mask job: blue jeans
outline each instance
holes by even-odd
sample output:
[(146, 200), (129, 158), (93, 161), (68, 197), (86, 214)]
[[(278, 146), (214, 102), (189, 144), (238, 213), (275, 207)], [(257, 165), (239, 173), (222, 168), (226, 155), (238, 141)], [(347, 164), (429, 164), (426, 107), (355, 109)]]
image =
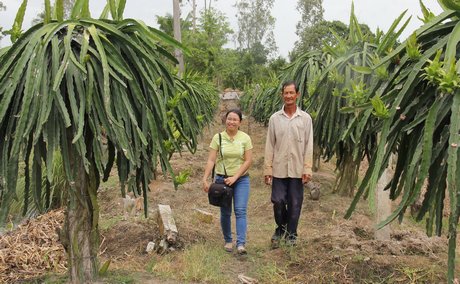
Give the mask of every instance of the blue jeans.
[[(237, 239), (236, 246), (245, 245), (246, 241), (247, 223), (247, 208), (249, 196), (250, 188), (250, 180), (248, 175), (241, 177), (232, 185), (234, 194), (233, 198), (233, 202), (236, 219), (236, 229)], [(220, 221), (223, 235), (226, 243), (232, 242), (231, 222), (232, 208), (230, 207), (220, 207), (221, 213)], [(216, 182), (223, 181), (223, 176), (216, 176)]]

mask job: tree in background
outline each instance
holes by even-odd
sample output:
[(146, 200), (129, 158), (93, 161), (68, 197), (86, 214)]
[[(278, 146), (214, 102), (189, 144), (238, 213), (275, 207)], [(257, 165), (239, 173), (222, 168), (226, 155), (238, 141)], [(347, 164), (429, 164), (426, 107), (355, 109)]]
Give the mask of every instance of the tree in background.
[[(340, 37), (345, 37), (348, 32), (348, 26), (340, 21), (328, 21), (322, 20), (310, 26), (306, 27), (302, 30), (297, 29), (296, 33), (299, 37), (299, 40), (297, 40), (293, 49), (289, 54), (289, 57), (291, 62), (295, 61), (298, 57), (305, 53), (309, 51), (316, 50), (321, 50), (325, 42), (331, 46), (335, 46), (337, 39), (333, 33), (334, 33)], [(299, 28), (300, 21), (298, 25)]]
[[(287, 62), (277, 59), (273, 59), (273, 66), (269, 58), (272, 54), (270, 50), (265, 43), (263, 33), (257, 31), (266, 29), (266, 27), (260, 25), (255, 29), (258, 36), (249, 38), (245, 46), (250, 46), (250, 48), (241, 47), (237, 50), (223, 47), (227, 44), (233, 32), (231, 29), (225, 14), (207, 4), (206, 8), (201, 10), (199, 18), (196, 19), (197, 25), (193, 29), (193, 15), (187, 15), (187, 17), (181, 19), (182, 39), (183, 44), (187, 47), (190, 53), (185, 55), (185, 63), (187, 71), (193, 71), (198, 72), (214, 83), (220, 88), (227, 88), (242, 89), (249, 84), (254, 83), (259, 83), (267, 77), (270, 69), (279, 70)], [(156, 16), (159, 29), (172, 36), (172, 15)], [(248, 16), (245, 20), (248, 24), (252, 18), (251, 13), (245, 10)], [(269, 14), (269, 8), (274, 3), (267, 1), (269, 7), (265, 10), (264, 14)], [(271, 34), (273, 34), (272, 30), (274, 21), (273, 17), (269, 16), (272, 22), (271, 27)], [(248, 25), (254, 25), (254, 23)]]
[(273, 6), (274, 0), (240, 0), (236, 2), (238, 26), (239, 28), (237, 38), (240, 50), (245, 51), (254, 56), (255, 55), (260, 56), (260, 58), (254, 59), (259, 63), (265, 64), (269, 57), (275, 53), (277, 49), (273, 31), (275, 23), (275, 19), (271, 14), (271, 10)]
[(299, 37), (303, 32), (304, 30), (311, 27), (320, 22), (324, 20), (323, 16), (324, 12), (322, 5), (323, 0), (298, 0), (297, 5), (297, 10), (299, 10), (301, 14), (301, 20), (297, 23), (296, 28), (296, 33)]
[[(6, 10), (6, 6), (0, 1), (0, 11), (4, 11)], [(3, 27), (0, 26), (0, 41), (3, 37)]]
[[(344, 23), (340, 21), (327, 21), (323, 19), (324, 10), (322, 6), (323, 0), (298, 0), (297, 7), (301, 14), (301, 19), (296, 26), (296, 33), (300, 39), (295, 44), (293, 50), (288, 54), (291, 62), (295, 61), (298, 57), (307, 52), (315, 50), (321, 50), (325, 44), (331, 46), (335, 46), (341, 38), (345, 38), (348, 33), (349, 27)], [(365, 24), (359, 24), (361, 30), (366, 37), (367, 36), (371, 42), (374, 36), (369, 27)]]
[(321, 36), (329, 32), (329, 27), (320, 25), (320, 23), (324, 24), (324, 17), (323, 19), (324, 10), (322, 6), (322, 0), (297, 0), (297, 10), (300, 11), (301, 19), (296, 26), (296, 33), (299, 39), (295, 44), (295, 46), (290, 57), (292, 62), (299, 54), (318, 48), (318, 44), (321, 44)]
[[(70, 16), (71, 11), (75, 4), (75, 0), (62, 0), (63, 10), (63, 17), (64, 19), (68, 19)], [(45, 15), (45, 7), (44, 10), (38, 14), (37, 15), (32, 21), (32, 25), (39, 24), (37, 23), (43, 22)], [(55, 7), (52, 7), (52, 9), (55, 9)]]
[[(325, 45), (336, 46), (342, 37), (343, 39), (348, 33), (349, 27), (344, 23), (340, 21), (329, 21), (323, 20), (304, 30), (299, 34), (300, 39), (296, 43), (293, 49), (289, 54), (290, 61), (293, 62), (300, 56), (305, 53), (314, 50), (322, 50)], [(359, 24), (360, 28), (366, 39), (373, 43), (375, 36), (368, 26), (365, 24)]]
[[(325, 44), (331, 46), (335, 46), (339, 40), (347, 35), (349, 27), (344, 23), (340, 21), (326, 21), (323, 16), (324, 12), (322, 5), (323, 0), (298, 0), (297, 7), (301, 14), (301, 19), (296, 26), (296, 33), (300, 39), (295, 44), (293, 50), (288, 54), (291, 62), (295, 61), (298, 57), (307, 52), (314, 50), (321, 50)], [(373, 35), (368, 26), (364, 24), (359, 24), (362, 31), (365, 35)]]
[[(180, 0), (173, 0), (173, 29), (174, 37), (178, 42), (182, 42), (182, 36), (180, 20)], [(185, 70), (183, 53), (181, 49), (179, 48), (175, 48), (174, 53), (176, 58), (178, 62), (177, 66), (179, 70), (178, 69), (178, 74), (181, 78)]]
[[(169, 13), (168, 13), (164, 16), (156, 16), (156, 20), (160, 30), (169, 35), (172, 37), (173, 35), (173, 16)], [(185, 18), (181, 18), (181, 27), (182, 33), (186, 33), (190, 31), (192, 28), (192, 23), (189, 18), (188, 16)]]
[(224, 87), (229, 87), (235, 89), (239, 88), (241, 89), (243, 85), (241, 83), (244, 77), (244, 72), (240, 67), (242, 59), (241, 56), (241, 52), (234, 49), (223, 49), (221, 57), (222, 55), (224, 65), (223, 66), (222, 71), (219, 75), (221, 81), (220, 85)]
[(269, 70), (277, 74), (281, 73), (288, 63), (286, 59), (280, 56), (278, 56), (278, 57), (272, 60), (268, 63), (268, 66)]
[(184, 37), (186, 44), (190, 51), (190, 55), (186, 57), (186, 63), (190, 70), (199, 70), (206, 76), (208, 80), (214, 81), (218, 85), (222, 85), (222, 70), (226, 68), (227, 61), (223, 55), (224, 45), (228, 43), (229, 36), (233, 33), (227, 20), (227, 19), (223, 13), (213, 8), (210, 8), (205, 10), (201, 11), (196, 30), (188, 32)]
[[(221, 87), (225, 79), (225, 74), (229, 73), (223, 70), (229, 70), (229, 62), (233, 61), (224, 56), (224, 45), (227, 44), (230, 36), (233, 32), (226, 17), (222, 12), (212, 8), (208, 8), (201, 11), (195, 29), (193, 29), (193, 23), (190, 19), (190, 14), (185, 19), (181, 19), (182, 41), (190, 52), (185, 55), (185, 64), (188, 71), (198, 72), (205, 76), (208, 80), (212, 81)], [(169, 14), (156, 17), (159, 29), (172, 36), (172, 16)]]

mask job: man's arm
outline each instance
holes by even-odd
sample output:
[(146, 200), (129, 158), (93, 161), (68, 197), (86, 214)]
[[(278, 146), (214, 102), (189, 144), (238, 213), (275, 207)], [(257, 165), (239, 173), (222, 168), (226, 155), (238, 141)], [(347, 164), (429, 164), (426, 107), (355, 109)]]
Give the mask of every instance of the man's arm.
[(274, 148), (275, 142), (275, 138), (274, 127), (272, 119), (270, 117), (267, 133), (266, 141), (265, 145), (264, 162), (264, 172), (265, 180), (264, 180), (266, 184), (271, 184), (273, 165)]
[(306, 123), (307, 131), (305, 131), (305, 143), (304, 148), (305, 146), (304, 153), (305, 153), (304, 160), (304, 166), (302, 178), (303, 183), (308, 183), (311, 179), (312, 174), (313, 156), (313, 127), (311, 119), (309, 115), (309, 121)]

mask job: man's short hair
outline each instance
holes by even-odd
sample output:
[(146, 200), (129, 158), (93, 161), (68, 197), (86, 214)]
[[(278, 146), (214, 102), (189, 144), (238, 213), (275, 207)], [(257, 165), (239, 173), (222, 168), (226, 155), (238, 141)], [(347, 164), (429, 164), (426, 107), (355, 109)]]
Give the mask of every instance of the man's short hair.
[(293, 80), (287, 80), (289, 81), (285, 81), (282, 85), (281, 91), (284, 92), (284, 90), (287, 86), (294, 85), (296, 94), (298, 91), (298, 87), (297, 83)]

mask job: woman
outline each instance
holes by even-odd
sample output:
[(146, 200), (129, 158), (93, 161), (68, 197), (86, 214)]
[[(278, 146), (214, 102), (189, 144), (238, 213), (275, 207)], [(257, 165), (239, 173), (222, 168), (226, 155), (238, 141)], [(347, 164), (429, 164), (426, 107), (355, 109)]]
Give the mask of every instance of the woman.
[[(245, 244), (246, 242), (247, 220), (246, 216), (250, 185), (249, 177), (247, 172), (252, 162), (252, 142), (250, 136), (239, 130), (242, 119), (242, 112), (236, 108), (226, 112), (225, 119), (226, 130), (220, 133), (221, 137), (222, 145), (219, 145), (219, 135), (215, 134), (211, 142), (209, 154), (203, 178), (203, 188), (205, 192), (208, 192), (210, 184), (208, 180), (214, 166), (216, 174), (215, 181), (224, 183), (232, 187), (234, 192), (233, 202), (236, 220), (236, 230), (237, 236), (236, 245), (238, 254), (246, 254)], [(232, 207), (221, 207), (221, 216), (220, 221), (225, 242), (224, 249), (228, 252), (233, 252), (233, 246), (231, 228), (231, 221)], [(219, 151), (222, 149), (222, 156)], [(224, 176), (226, 171), (227, 177)]]

